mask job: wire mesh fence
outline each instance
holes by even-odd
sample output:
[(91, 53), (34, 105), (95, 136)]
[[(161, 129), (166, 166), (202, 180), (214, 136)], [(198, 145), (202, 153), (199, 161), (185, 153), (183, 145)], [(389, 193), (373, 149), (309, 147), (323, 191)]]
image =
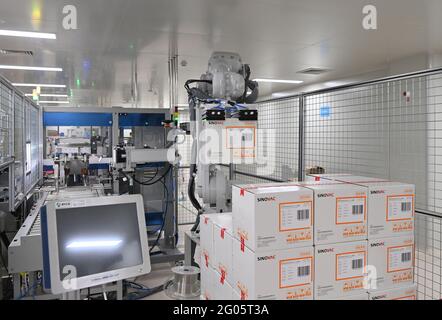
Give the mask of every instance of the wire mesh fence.
[[(195, 221), (197, 215), (197, 211), (192, 205), (188, 197), (187, 189), (188, 185), (190, 170), (189, 172), (189, 167), (191, 160), (191, 151), (193, 140), (192, 135), (186, 135), (180, 139), (178, 146), (178, 151), (181, 157), (180, 166), (178, 173), (178, 200), (177, 198), (178, 206), (178, 224), (181, 225), (193, 224)], [(180, 123), (187, 122), (189, 121), (189, 113), (185, 111), (180, 114)]]
[[(237, 165), (237, 171), (283, 181), (296, 179), (298, 175), (298, 171), (299, 107), (299, 99), (286, 99), (273, 102), (272, 101), (255, 104), (258, 111), (258, 130), (257, 161), (257, 165)], [(247, 178), (247, 182), (252, 179), (258, 182), (266, 181), (262, 179), (248, 177), (243, 174), (238, 174), (237, 177), (240, 180)]]
[(418, 300), (438, 300), (442, 299), (442, 284), (441, 280), (442, 272), (442, 218), (437, 217), (424, 214), (417, 213), (415, 225), (416, 229), (415, 236), (415, 280), (418, 285)]
[(24, 180), (23, 176), (24, 168), (24, 155), (23, 151), (24, 133), (24, 115), (23, 98), (19, 94), (15, 93), (14, 98), (14, 145), (15, 167), (15, 191), (16, 195), (24, 192)]
[(429, 73), (422, 75), (375, 82), (364, 85), (306, 95), (304, 131), (304, 155), (305, 167), (321, 166), (328, 173), (348, 173), (410, 183), (416, 185), (416, 208), (425, 212), (435, 212), (434, 216), (416, 214), (416, 243), (415, 280), (418, 286), (418, 299), (441, 299), (441, 219), (436, 216), (442, 213), (442, 174), (442, 130), (441, 104), (442, 100), (442, 75), (438, 73)]
[(12, 157), (12, 153), (13, 149), (11, 136), (12, 138), (13, 118), (13, 93), (11, 88), (4, 83), (0, 80), (0, 164), (7, 162)]

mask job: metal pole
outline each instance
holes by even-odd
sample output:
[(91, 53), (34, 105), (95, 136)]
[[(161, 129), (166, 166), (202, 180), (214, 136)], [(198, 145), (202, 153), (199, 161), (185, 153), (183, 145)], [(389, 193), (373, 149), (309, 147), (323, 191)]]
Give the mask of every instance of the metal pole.
[(299, 98), (299, 127), (298, 148), (298, 180), (303, 182), (305, 177), (304, 174), (304, 125), (305, 103), (305, 96), (301, 95)]
[(10, 122), (11, 123), (10, 134), (10, 154), (14, 162), (10, 165), (9, 170), (9, 211), (15, 211), (15, 201), (16, 197), (15, 190), (15, 137), (15, 100), (16, 94), (13, 89), (11, 92), (12, 98), (12, 118)]

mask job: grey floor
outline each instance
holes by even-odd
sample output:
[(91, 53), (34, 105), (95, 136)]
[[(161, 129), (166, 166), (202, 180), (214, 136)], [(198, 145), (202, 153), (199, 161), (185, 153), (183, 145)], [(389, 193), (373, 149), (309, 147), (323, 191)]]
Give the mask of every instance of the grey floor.
[[(152, 270), (150, 274), (137, 278), (136, 282), (145, 286), (151, 288), (158, 286), (165, 283), (173, 277), (171, 269), (175, 264), (171, 263), (164, 263), (162, 264), (158, 264), (152, 265)], [(184, 252), (184, 233), (192, 227), (191, 225), (186, 225), (184, 226), (180, 226), (179, 233), (179, 237), (178, 248)], [(171, 300), (165, 293), (164, 291), (163, 291), (146, 298), (144, 300)]]

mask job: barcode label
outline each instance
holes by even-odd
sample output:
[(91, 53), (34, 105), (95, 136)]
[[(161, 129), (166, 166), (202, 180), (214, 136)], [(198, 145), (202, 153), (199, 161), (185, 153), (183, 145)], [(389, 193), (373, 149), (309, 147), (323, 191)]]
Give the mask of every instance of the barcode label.
[(409, 212), (411, 209), (412, 203), (410, 202), (402, 202), (401, 205), (401, 211), (404, 212)]
[(354, 259), (356, 260), (352, 260), (352, 268), (353, 270), (358, 269), (364, 268), (363, 267), (363, 259)]
[(308, 265), (309, 266), (304, 266), (298, 267), (298, 277), (302, 277), (309, 276), (310, 274), (310, 266)]
[(254, 138), (254, 136), (253, 132), (243, 132), (242, 139), (243, 142), (253, 142)]
[(336, 198), (336, 224), (356, 224), (365, 222), (365, 209), (366, 197), (351, 197), (349, 198)]
[(405, 195), (403, 196), (388, 196), (388, 202), (387, 221), (403, 220), (412, 219), (414, 213), (413, 209), (414, 195)]
[(366, 264), (366, 251), (358, 251), (360, 252), (345, 253), (336, 255), (336, 280), (341, 280), (358, 278), (362, 278), (364, 273), (364, 267)]
[(280, 288), (286, 288), (293, 287), (298, 285), (311, 283), (312, 279), (311, 280), (312, 257), (306, 258), (281, 261), (280, 268)]
[(352, 214), (355, 215), (360, 215), (364, 213), (364, 205), (360, 204), (362, 205), (353, 205), (352, 208)]
[(403, 252), (401, 255), (401, 261), (403, 262), (407, 262), (411, 261), (411, 252)]
[(414, 248), (413, 245), (407, 245), (403, 246), (393, 247), (388, 248), (388, 266), (387, 271), (392, 272), (401, 271), (411, 269), (413, 266), (413, 252)]
[(312, 209), (312, 202), (300, 202), (298, 203), (284, 203), (280, 204), (280, 231), (286, 231), (299, 230), (303, 229), (312, 228), (312, 218), (310, 213)]
[(310, 216), (309, 209), (304, 209), (302, 210), (298, 210), (297, 213), (297, 219), (298, 221), (305, 220), (309, 220)]

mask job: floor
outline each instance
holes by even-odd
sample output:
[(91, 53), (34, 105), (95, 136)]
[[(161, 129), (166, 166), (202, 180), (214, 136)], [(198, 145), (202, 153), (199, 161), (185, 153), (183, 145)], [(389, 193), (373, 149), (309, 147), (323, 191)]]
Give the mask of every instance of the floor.
[[(172, 275), (171, 268), (176, 265), (173, 263), (165, 263), (159, 264), (152, 265), (152, 270), (150, 274), (143, 276), (139, 277), (134, 281), (145, 286), (151, 288), (164, 284), (169, 280), (173, 278), (173, 273)], [(184, 252), (184, 233), (189, 230), (193, 226), (189, 225), (185, 225), (179, 227), (179, 235), (178, 248)], [(172, 300), (165, 294), (164, 290), (158, 293), (148, 297), (143, 300)]]
[[(160, 285), (164, 284), (169, 280), (173, 278), (173, 275), (171, 271), (172, 266), (168, 263), (163, 264), (157, 264), (152, 266), (152, 270), (150, 274), (137, 278), (136, 282), (150, 288), (156, 287)], [(164, 289), (163, 291), (143, 299), (144, 300), (172, 300), (165, 293)]]

